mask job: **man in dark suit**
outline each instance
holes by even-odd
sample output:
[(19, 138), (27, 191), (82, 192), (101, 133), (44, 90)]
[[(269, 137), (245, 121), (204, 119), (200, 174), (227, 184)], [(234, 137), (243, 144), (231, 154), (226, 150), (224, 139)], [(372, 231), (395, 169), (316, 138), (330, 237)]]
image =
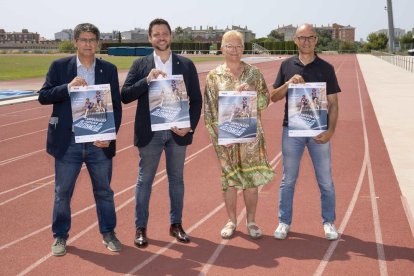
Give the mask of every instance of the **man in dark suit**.
[[(193, 63), (188, 59), (177, 55), (171, 52), (170, 47), (172, 38), (171, 29), (169, 23), (162, 19), (154, 19), (149, 26), (149, 39), (154, 49), (154, 53), (145, 57), (136, 60), (131, 67), (121, 92), (122, 102), (126, 104), (138, 100), (135, 119), (134, 143), (138, 148), (140, 157), (139, 168), (139, 174), (135, 191), (136, 199), (135, 219), (136, 233), (134, 242), (137, 247), (146, 247), (148, 243), (146, 234), (149, 212), (149, 201), (153, 182), (162, 152), (165, 149), (167, 173), (168, 177), (170, 201), (170, 235), (176, 238), (179, 242), (187, 243), (191, 240), (182, 228), (182, 217), (184, 190), (183, 172), (186, 148), (192, 142), (194, 131), (199, 121), (202, 105), (202, 99), (197, 72)], [(190, 104), (189, 113), (191, 127), (185, 128), (172, 127), (170, 130), (152, 131), (150, 119), (149, 100), (149, 83), (156, 78), (168, 75), (183, 75), (184, 81)]]
[(62, 256), (66, 254), (66, 243), (71, 225), (71, 216), (70, 203), (76, 181), (83, 163), (85, 163), (91, 177), (96, 205), (100, 231), (103, 236), (103, 242), (110, 251), (120, 251), (122, 247), (115, 235), (116, 217), (114, 202), (114, 194), (110, 186), (112, 171), (112, 159), (115, 154), (115, 141), (96, 141), (92, 143), (75, 143), (71, 105), (69, 89), (74, 86), (79, 86), (110, 83), (116, 131), (119, 130), (122, 115), (117, 68), (111, 63), (95, 58), (95, 54), (98, 46), (100, 33), (97, 27), (88, 23), (78, 24), (75, 29), (73, 42), (77, 50), (77, 55), (60, 59), (53, 62), (48, 71), (45, 83), (39, 92), (39, 102), (43, 105), (53, 104), (53, 109), (49, 124), (47, 138), (47, 152), (55, 158), (55, 193), (52, 229), (55, 240), (52, 246), (52, 254), (56, 256)]

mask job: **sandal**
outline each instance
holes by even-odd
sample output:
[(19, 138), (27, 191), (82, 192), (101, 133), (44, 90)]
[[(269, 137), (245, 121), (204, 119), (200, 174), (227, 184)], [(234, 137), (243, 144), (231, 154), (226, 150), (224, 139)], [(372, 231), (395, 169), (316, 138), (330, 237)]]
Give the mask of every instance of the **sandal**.
[(229, 239), (233, 235), (236, 228), (236, 224), (230, 220), (229, 220), (223, 228), (222, 227), (221, 233), (221, 237), (225, 239)]
[(251, 222), (246, 224), (248, 233), (249, 234), (251, 238), (256, 239), (260, 238), (262, 236), (262, 232), (258, 225), (254, 222)]

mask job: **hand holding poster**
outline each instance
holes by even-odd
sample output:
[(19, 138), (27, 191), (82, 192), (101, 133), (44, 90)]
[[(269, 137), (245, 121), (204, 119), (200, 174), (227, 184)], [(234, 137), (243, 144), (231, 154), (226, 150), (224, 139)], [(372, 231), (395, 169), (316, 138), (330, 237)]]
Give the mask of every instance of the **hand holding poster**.
[(326, 84), (325, 82), (317, 82), (313, 83), (289, 84), (288, 89), (288, 133), (290, 137), (313, 137), (327, 130), (327, 117), (328, 111), (327, 107)]
[(79, 86), (73, 87), (69, 90), (70, 94), (73, 122), (73, 128), (75, 135), (75, 142), (80, 143), (100, 141), (116, 140), (116, 135), (112, 102), (110, 84), (99, 84), (101, 85)]
[(189, 103), (185, 84), (182, 75), (173, 75), (165, 78), (152, 80), (149, 85), (149, 102), (151, 126), (152, 131), (167, 130), (171, 128), (171, 127), (184, 128), (190, 127), (189, 107)]
[(245, 91), (241, 92), (237, 91), (219, 91), (218, 124), (218, 144), (223, 145), (235, 143), (245, 143), (255, 141), (257, 132), (257, 91)]

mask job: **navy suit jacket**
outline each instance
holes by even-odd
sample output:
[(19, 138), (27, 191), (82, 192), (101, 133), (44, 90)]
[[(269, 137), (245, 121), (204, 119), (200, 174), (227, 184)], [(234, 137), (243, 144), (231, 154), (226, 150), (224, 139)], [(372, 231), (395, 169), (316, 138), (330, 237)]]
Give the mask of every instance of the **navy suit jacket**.
[[(151, 129), (148, 90), (148, 86), (146, 78), (151, 70), (155, 68), (154, 55), (152, 54), (135, 60), (128, 74), (125, 82), (121, 90), (121, 101), (126, 104), (138, 100), (135, 118), (134, 143), (136, 147), (142, 147), (148, 144), (151, 140), (154, 133)], [(202, 105), (202, 99), (197, 71), (192, 61), (186, 58), (172, 53), (172, 71), (173, 75), (178, 75), (182, 73), (189, 99), (190, 108), (189, 111), (191, 128), (194, 132), (190, 132), (183, 137), (177, 135), (173, 132), (173, 137), (177, 144), (182, 145), (188, 145), (192, 143), (192, 138), (200, 117)]]
[[(47, 142), (47, 152), (58, 159), (63, 157), (71, 142), (72, 130), (72, 123), (73, 123), (70, 99), (68, 91), (68, 85), (77, 75), (77, 71), (76, 56), (72, 56), (57, 60), (52, 63), (46, 76), (46, 80), (42, 88), (38, 91), (39, 95), (38, 101), (43, 105), (53, 104), (53, 110), (51, 116), (52, 117), (48, 127)], [(116, 131), (118, 131), (121, 123), (122, 113), (122, 108), (120, 98), (118, 75), (116, 66), (104, 60), (96, 59), (95, 68), (95, 84), (104, 84), (109, 83), (111, 87), (111, 93), (113, 104), (113, 108)], [(112, 158), (115, 154), (116, 150), (116, 144), (114, 139), (108, 148), (102, 148), (108, 158)], [(58, 117), (56, 126), (53, 121)]]

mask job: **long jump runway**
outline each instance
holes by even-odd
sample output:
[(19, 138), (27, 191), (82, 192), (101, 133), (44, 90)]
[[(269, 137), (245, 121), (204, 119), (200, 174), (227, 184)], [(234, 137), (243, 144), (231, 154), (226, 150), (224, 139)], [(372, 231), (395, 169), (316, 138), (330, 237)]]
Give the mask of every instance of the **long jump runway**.
[[(277, 211), (278, 190), (282, 171), (281, 158), (281, 128), (284, 103), (271, 104), (263, 114), (268, 157), (277, 174), (273, 182), (261, 188), (257, 213), (257, 222), (265, 233), (260, 240), (253, 240), (246, 234), (245, 211), (241, 194), (238, 199), (238, 225), (235, 237), (230, 240), (222, 240), (219, 233), (227, 218), (221, 194), (219, 165), (209, 139), (202, 117), (196, 131), (193, 144), (188, 148), (185, 169), (185, 202), (183, 224), (193, 241), (189, 244), (180, 244), (169, 236), (169, 202), (164, 159), (161, 160), (153, 188), (148, 229), (149, 245), (145, 250), (134, 247), (134, 192), (138, 163), (138, 151), (132, 144), (135, 104), (124, 105), (122, 125), (117, 137), (118, 142), (112, 181), (118, 218), (117, 235), (125, 247), (121, 253), (111, 253), (104, 247), (97, 225), (95, 206), (88, 173), (84, 168), (79, 176), (72, 202), (72, 226), (68, 243), (68, 254), (63, 257), (52, 257), (49, 250), (52, 243), (51, 223), (54, 189), (54, 161), (45, 151), (46, 129), (52, 106), (42, 106), (36, 101), (0, 107), (0, 275), (111, 275), (115, 274), (154, 275), (414, 275), (414, 241), (401, 199), (401, 194), (367, 90), (355, 55), (323, 56), (335, 66), (342, 92), (339, 96), (340, 110), (339, 122), (332, 143), (333, 171), (337, 197), (337, 227), (341, 234), (339, 241), (330, 242), (324, 238), (320, 215), (319, 193), (310, 159), (306, 151), (302, 161), (295, 197), (292, 230), (287, 239), (282, 241), (273, 239), (273, 233), (277, 225)], [(263, 73), (270, 89), (280, 65), (280, 60), (255, 64)], [(207, 73), (199, 73), (202, 91)]]

